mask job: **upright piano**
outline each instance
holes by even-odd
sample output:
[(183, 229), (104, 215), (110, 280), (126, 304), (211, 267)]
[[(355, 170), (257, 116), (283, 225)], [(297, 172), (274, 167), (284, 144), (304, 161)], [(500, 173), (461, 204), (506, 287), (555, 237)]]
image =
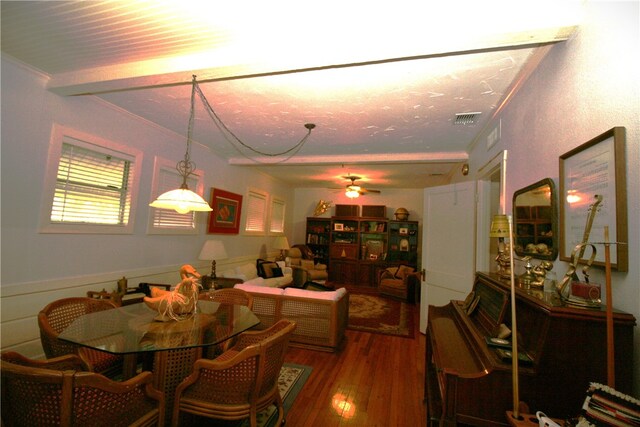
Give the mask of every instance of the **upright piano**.
[[(427, 425), (432, 426), (454, 426), (458, 424), (480, 426), (508, 425), (505, 413), (513, 408), (512, 363), (508, 346), (497, 347), (486, 339), (497, 336), (501, 323), (511, 330), (510, 284), (494, 274), (477, 272), (474, 280), (473, 295), (480, 298), (476, 301), (452, 301), (443, 307), (429, 306), (426, 336), (425, 395), (427, 406)], [(516, 299), (519, 360), (519, 400), (527, 404), (531, 412), (540, 411), (559, 419), (579, 415), (590, 382), (607, 383), (607, 338), (605, 309), (587, 309), (555, 305), (540, 291), (516, 288)], [(630, 314), (614, 311), (615, 389), (628, 395), (632, 392), (633, 330), (637, 320)]]

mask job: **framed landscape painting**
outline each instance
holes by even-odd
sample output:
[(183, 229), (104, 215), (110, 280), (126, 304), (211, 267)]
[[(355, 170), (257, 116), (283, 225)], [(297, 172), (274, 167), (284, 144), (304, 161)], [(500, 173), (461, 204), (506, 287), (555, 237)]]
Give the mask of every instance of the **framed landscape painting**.
[(239, 234), (239, 224), (241, 216), (242, 200), (242, 195), (232, 193), (221, 189), (211, 188), (211, 206), (213, 210), (209, 213), (208, 234)]

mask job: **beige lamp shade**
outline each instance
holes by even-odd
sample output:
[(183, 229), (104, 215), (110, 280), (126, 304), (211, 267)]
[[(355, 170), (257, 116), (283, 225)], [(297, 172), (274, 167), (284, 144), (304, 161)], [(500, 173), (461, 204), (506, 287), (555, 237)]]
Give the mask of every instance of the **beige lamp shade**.
[(505, 238), (509, 238), (509, 221), (507, 215), (502, 214), (494, 215), (492, 220), (490, 233), (490, 237)]
[(207, 240), (204, 244), (199, 255), (199, 260), (214, 260), (227, 259), (227, 254), (223, 242), (218, 240)]
[(276, 249), (281, 250), (286, 250), (290, 249), (290, 246), (288, 240), (286, 236), (279, 236), (274, 239), (273, 247)]
[(211, 278), (216, 278), (216, 259), (224, 259), (228, 258), (223, 242), (218, 240), (207, 240), (204, 244), (199, 255), (199, 260), (211, 260), (212, 262)]

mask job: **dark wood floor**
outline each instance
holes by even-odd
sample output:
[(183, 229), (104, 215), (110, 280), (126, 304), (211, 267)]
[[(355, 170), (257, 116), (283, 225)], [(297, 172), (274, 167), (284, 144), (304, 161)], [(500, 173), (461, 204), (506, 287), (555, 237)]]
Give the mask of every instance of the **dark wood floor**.
[(346, 343), (340, 352), (328, 353), (291, 347), (286, 358), (287, 362), (313, 366), (313, 372), (286, 415), (286, 425), (290, 427), (380, 426), (380, 427), (426, 426), (426, 412), (423, 400), (425, 336), (419, 332), (419, 305), (414, 305), (415, 333), (413, 339), (346, 330)]

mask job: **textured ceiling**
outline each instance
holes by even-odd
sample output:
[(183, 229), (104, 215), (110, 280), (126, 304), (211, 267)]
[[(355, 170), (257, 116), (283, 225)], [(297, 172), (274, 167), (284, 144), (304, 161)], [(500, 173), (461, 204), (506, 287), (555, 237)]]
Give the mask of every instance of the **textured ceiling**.
[[(542, 26), (525, 23), (522, 18), (537, 14), (542, 7), (516, 8), (513, 2), (476, 2), (461, 11), (460, 4), (425, 8), (424, 2), (397, 2), (393, 8), (357, 7), (357, 3), (323, 3), (322, 11), (312, 2), (259, 3), (242, 1), (207, 11), (212, 2), (131, 1), (51, 2), (2, 1), (2, 52), (49, 75), (49, 89), (62, 95), (97, 96), (123, 109), (184, 136), (188, 122), (191, 75), (196, 74), (208, 102), (227, 127), (253, 148), (272, 154), (289, 150), (306, 134), (305, 122), (317, 125), (304, 146), (286, 156), (259, 156), (230, 144), (217, 129), (198, 98), (193, 138), (236, 166), (255, 167), (301, 187), (333, 187), (347, 183), (339, 177), (351, 173), (363, 177), (363, 183), (372, 188), (418, 188), (445, 183), (467, 158), (468, 148), (510, 92), (531, 72), (552, 44), (567, 39), (574, 27), (561, 21)], [(454, 125), (456, 113), (478, 112), (476, 124)], [(500, 22), (510, 24), (500, 32), (488, 33), (483, 30)], [(561, 2), (555, 2), (553, 17), (559, 15)]]

